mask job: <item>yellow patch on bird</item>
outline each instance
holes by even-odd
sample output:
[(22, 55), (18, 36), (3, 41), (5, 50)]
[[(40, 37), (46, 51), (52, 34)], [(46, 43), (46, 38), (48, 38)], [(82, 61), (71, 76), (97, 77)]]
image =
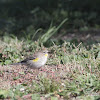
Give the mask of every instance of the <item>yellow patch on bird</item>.
[(48, 55), (49, 54), (45, 54), (46, 58)]
[(35, 62), (36, 62), (40, 59), (38, 58), (37, 58), (32, 61)]

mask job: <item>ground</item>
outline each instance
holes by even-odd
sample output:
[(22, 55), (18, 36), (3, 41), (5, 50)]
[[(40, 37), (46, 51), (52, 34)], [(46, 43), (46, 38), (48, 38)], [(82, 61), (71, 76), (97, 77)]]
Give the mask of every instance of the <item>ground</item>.
[[(2, 45), (0, 47), (1, 48), (0, 52), (1, 56), (0, 61), (1, 59), (0, 72), (0, 98), (6, 99), (9, 100), (14, 99), (21, 100), (25, 99), (32, 100), (40, 100), (38, 99), (45, 100), (67, 100), (65, 99), (74, 100), (99, 100), (100, 96), (99, 97), (100, 91), (100, 76), (99, 78), (100, 72), (100, 62), (99, 64), (100, 58), (100, 43), (99, 45), (100, 37), (99, 32), (96, 33), (98, 34), (90, 34), (88, 31), (88, 35), (85, 31), (85, 34), (75, 33), (59, 36), (58, 39), (66, 40), (70, 39), (69, 40), (75, 39), (80, 43), (77, 45), (71, 44), (71, 40), (70, 42), (65, 42), (61, 45), (55, 45), (51, 47), (48, 48), (51, 52), (48, 59), (47, 63), (42, 68), (38, 69), (30, 69), (26, 70), (27, 66), (17, 65), (10, 65), (7, 63), (17, 62), (22, 60), (24, 55), (31, 55), (33, 48), (35, 51), (40, 49), (41, 47), (39, 48), (38, 42), (29, 45), (28, 43), (16, 40), (16, 41), (11, 38), (10, 39), (9, 46), (7, 41), (2, 41)], [(93, 39), (95, 42), (90, 45), (90, 48), (84, 46), (83, 43), (87, 43), (90, 39), (93, 43)], [(27, 51), (27, 47), (29, 48), (28, 53)], [(22, 51), (24, 53), (21, 55)], [(10, 49), (9, 47), (10, 44)]]

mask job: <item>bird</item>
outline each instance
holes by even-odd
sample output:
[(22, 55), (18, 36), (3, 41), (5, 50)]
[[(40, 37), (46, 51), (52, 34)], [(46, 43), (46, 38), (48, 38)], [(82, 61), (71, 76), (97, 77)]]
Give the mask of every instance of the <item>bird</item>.
[(32, 69), (38, 69), (45, 65), (47, 61), (48, 57), (48, 53), (49, 53), (47, 49), (43, 49), (43, 50), (36, 52), (32, 55), (26, 58), (20, 62), (16, 63), (12, 63), (11, 65), (25, 65), (31, 68)]

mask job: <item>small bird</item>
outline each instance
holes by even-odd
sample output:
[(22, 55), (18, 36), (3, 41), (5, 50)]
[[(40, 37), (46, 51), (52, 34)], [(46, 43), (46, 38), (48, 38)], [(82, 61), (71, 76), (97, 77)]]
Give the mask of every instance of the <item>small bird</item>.
[(42, 50), (38, 52), (37, 52), (32, 56), (28, 57), (22, 61), (21, 62), (10, 64), (13, 65), (21, 65), (19, 64), (24, 65), (25, 65), (33, 69), (42, 68), (40, 67), (44, 66), (47, 61), (48, 55), (48, 51), (49, 50), (46, 49)]

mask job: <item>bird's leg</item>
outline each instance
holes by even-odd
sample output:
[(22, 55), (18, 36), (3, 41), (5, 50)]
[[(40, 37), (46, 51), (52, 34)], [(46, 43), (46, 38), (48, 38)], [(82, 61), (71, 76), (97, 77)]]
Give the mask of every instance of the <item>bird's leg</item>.
[(26, 66), (24, 73), (27, 74), (29, 70), (28, 69)]

